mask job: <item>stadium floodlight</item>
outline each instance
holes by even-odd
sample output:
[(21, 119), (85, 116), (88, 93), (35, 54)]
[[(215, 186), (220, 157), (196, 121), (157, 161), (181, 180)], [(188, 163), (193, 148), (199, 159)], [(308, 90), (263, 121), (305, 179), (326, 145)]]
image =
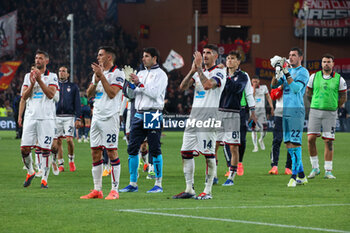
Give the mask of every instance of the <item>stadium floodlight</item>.
[(73, 64), (74, 60), (73, 53), (74, 49), (73, 47), (73, 43), (74, 25), (74, 16), (73, 14), (69, 14), (67, 17), (67, 20), (70, 21), (70, 81), (73, 82), (74, 80), (74, 69)]

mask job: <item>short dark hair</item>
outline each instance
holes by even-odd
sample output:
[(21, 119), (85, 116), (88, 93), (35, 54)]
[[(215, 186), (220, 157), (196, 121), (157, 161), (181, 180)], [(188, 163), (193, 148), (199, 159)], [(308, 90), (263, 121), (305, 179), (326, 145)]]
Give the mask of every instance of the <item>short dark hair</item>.
[(229, 52), (228, 56), (234, 56), (238, 59), (237, 60), (241, 61), (241, 53), (240, 52), (236, 50), (233, 50)]
[(260, 80), (260, 77), (256, 75), (255, 74), (252, 78), (252, 79), (256, 79)]
[(211, 51), (215, 51), (218, 55), (218, 49), (217, 45), (213, 44), (208, 44), (204, 46), (203, 49), (207, 48), (213, 50)]
[(323, 55), (322, 58), (323, 60), (323, 58), (327, 58), (332, 59), (333, 62), (334, 60), (334, 56), (331, 54), (327, 53)]
[(69, 67), (65, 65), (60, 65), (59, 68), (63, 67), (67, 69), (67, 73), (71, 73), (69, 71)]
[(35, 55), (39, 54), (43, 54), (45, 57), (45, 58), (49, 59), (49, 56), (47, 52), (42, 50), (38, 49), (35, 54)]
[(112, 55), (113, 64), (115, 62), (116, 58), (116, 52), (112, 46), (101, 46), (97, 49), (99, 50), (103, 50), (107, 53), (111, 55)]
[(160, 54), (158, 50), (156, 48), (152, 47), (146, 47), (148, 48), (144, 48), (143, 51), (143, 52), (148, 53), (152, 56), (150, 57), (157, 57), (157, 62), (158, 62)]
[(291, 51), (297, 51), (299, 57), (302, 56), (303, 56), (303, 52), (300, 48), (296, 47), (294, 47), (289, 50)]

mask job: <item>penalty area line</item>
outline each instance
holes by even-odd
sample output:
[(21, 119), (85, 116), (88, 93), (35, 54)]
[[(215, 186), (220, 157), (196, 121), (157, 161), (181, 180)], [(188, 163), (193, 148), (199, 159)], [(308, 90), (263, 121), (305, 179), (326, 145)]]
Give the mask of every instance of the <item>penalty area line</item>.
[[(123, 211), (127, 211), (129, 210), (134, 211), (132, 210), (141, 211), (152, 211), (181, 210), (195, 210), (216, 209), (269, 209), (274, 208), (272, 209), (279, 208), (297, 208), (318, 207), (331, 207), (346, 206), (350, 206), (350, 203), (340, 203), (338, 204), (319, 204), (299, 205), (281, 205), (261, 206), (229, 206), (199, 207), (193, 207), (189, 208), (189, 207), (169, 208), (151, 208), (131, 209), (125, 209), (119, 211)], [(120, 210), (118, 208), (117, 211), (118, 211)]]
[(156, 212), (149, 212), (145, 211), (128, 209), (123, 209), (125, 210), (117, 210), (121, 212), (140, 213), (138, 214), (155, 215), (171, 217), (188, 218), (206, 220), (217, 221), (226, 222), (230, 222), (255, 225), (268, 226), (284, 228), (289, 228), (307, 230), (319, 231), (328, 232), (349, 233), (350, 233), (350, 231), (344, 231), (340, 230), (332, 229), (321, 228), (307, 227), (292, 225), (276, 224), (272, 223), (258, 222), (241, 220), (229, 219), (225, 219), (209, 217), (196, 216), (192, 215), (175, 214)]

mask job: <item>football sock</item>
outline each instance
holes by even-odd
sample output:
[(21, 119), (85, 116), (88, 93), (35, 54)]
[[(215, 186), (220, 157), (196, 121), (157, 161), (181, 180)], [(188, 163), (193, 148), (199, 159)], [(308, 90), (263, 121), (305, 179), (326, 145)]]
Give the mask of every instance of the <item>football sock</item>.
[(43, 170), (42, 176), (42, 180), (46, 181), (47, 182), (50, 170), (49, 161), (50, 163), (49, 159), (50, 153), (49, 151), (44, 151), (42, 154), (42, 172)]
[(332, 163), (334, 162), (330, 161), (325, 161), (324, 164), (324, 169), (327, 171), (332, 171)]
[(102, 175), (103, 171), (102, 166), (103, 160), (100, 160), (100, 161), (93, 163), (92, 172), (94, 186), (94, 190), (101, 191), (102, 189)]
[(297, 172), (300, 173), (304, 172), (303, 168), (302, 157), (302, 149), (301, 147), (297, 147), (296, 149), (295, 147), (295, 152), (297, 159)]
[(31, 153), (27, 153), (29, 154), (22, 154), (22, 157), (24, 164), (26, 167), (28, 174), (33, 174), (34, 172), (32, 161), (32, 158)]
[(223, 149), (225, 158), (227, 163), (227, 167), (230, 167), (231, 165), (231, 157), (232, 157), (229, 145), (227, 144), (225, 144)]
[(213, 183), (214, 176), (216, 172), (216, 165), (215, 158), (206, 158), (207, 168), (207, 181), (205, 185), (204, 193), (211, 194)]
[(39, 171), (42, 169), (42, 157), (41, 150), (37, 149), (35, 151), (35, 162), (36, 166)]
[(72, 155), (68, 155), (69, 161), (70, 162), (74, 162), (74, 154)]
[(62, 158), (63, 159), (58, 159), (58, 162), (59, 166), (63, 166), (64, 164), (64, 159)]
[(251, 136), (252, 134), (252, 141), (255, 149), (258, 145), (257, 144), (257, 132), (253, 131), (252, 132)]
[(228, 178), (228, 179), (233, 180), (234, 180), (235, 174), (236, 176), (237, 166), (235, 166), (231, 165), (230, 168), (230, 174)]
[(163, 167), (163, 163), (162, 154), (153, 157), (153, 164), (155, 173), (156, 181), (155, 185), (159, 185), (157, 186), (162, 187), (161, 183), (162, 179)]
[(189, 158), (191, 159), (183, 159), (183, 170), (185, 178), (186, 184), (186, 188), (185, 192), (193, 194), (194, 192), (193, 186), (194, 184), (194, 179), (195, 163), (193, 158)]
[(317, 154), (316, 156), (310, 156), (310, 161), (313, 169), (319, 168), (319, 162)]
[(120, 163), (120, 159), (118, 158), (114, 159), (116, 160), (111, 160), (112, 171), (111, 172), (111, 178), (112, 190), (118, 191), (120, 176), (121, 167)]
[(295, 152), (295, 148), (288, 148), (287, 150), (290, 155), (291, 155), (292, 165), (292, 176), (294, 176), (294, 174), (296, 178), (297, 172), (297, 158)]
[(138, 155), (129, 155), (128, 163), (129, 167), (130, 178), (130, 182), (136, 183), (137, 181), (138, 170), (139, 164), (139, 160)]

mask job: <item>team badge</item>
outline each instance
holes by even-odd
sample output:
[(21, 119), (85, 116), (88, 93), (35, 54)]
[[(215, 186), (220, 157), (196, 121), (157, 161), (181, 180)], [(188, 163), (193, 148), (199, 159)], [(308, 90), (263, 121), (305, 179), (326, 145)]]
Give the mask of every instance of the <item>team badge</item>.
[(67, 92), (70, 92), (71, 90), (70, 85), (69, 87), (68, 85)]

